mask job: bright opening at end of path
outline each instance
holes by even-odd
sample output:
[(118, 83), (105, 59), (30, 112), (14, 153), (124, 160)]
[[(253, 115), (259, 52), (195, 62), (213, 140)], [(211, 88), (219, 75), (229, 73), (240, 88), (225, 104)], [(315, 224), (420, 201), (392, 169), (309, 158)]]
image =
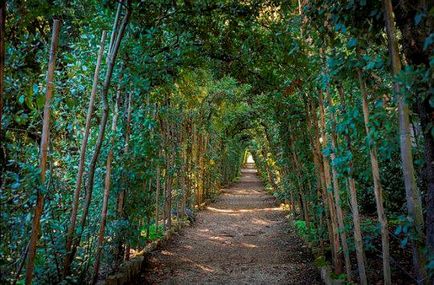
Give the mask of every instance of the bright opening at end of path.
[(254, 161), (253, 156), (249, 153), (248, 152), (247, 163), (252, 163), (253, 165)]

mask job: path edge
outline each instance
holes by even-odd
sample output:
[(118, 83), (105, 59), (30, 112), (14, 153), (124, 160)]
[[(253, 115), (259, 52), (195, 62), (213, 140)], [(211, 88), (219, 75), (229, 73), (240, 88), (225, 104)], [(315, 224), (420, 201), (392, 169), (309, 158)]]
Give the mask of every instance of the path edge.
[(171, 229), (166, 231), (162, 238), (155, 240), (150, 243), (141, 251), (136, 255), (129, 260), (124, 262), (120, 265), (119, 270), (109, 275), (104, 279), (97, 282), (97, 285), (116, 285), (133, 284), (135, 280), (139, 280), (141, 274), (145, 268), (146, 264), (146, 257), (152, 252), (171, 240), (175, 234), (176, 234), (182, 229), (191, 225), (191, 222), (181, 220), (176, 222)]

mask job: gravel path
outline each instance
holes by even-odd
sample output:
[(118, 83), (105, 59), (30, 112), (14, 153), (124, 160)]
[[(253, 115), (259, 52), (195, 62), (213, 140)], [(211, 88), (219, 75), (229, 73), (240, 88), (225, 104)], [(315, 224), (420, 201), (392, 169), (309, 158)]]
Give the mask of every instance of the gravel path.
[(319, 275), (313, 264), (312, 257), (308, 249), (294, 233), (289, 231), (284, 211), (275, 205), (275, 199), (265, 192), (262, 184), (258, 178), (254, 169), (243, 169), (241, 180), (228, 189), (223, 189), (218, 201), (199, 213), (196, 221), (192, 227), (187, 227), (166, 246), (156, 251), (149, 257), (147, 270), (144, 275), (144, 284), (320, 284)]

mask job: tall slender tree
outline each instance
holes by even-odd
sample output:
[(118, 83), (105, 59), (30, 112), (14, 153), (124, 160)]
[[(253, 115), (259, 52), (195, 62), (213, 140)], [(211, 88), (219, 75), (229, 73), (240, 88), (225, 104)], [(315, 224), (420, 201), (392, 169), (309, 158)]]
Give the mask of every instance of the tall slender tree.
[[(357, 198), (357, 191), (355, 183), (354, 174), (354, 168), (353, 161), (350, 154), (350, 157), (348, 163), (348, 167), (349, 171), (347, 179), (350, 196), (350, 201), (353, 220), (354, 228), (354, 236), (357, 260), (360, 282), (362, 284), (367, 284), (366, 267), (366, 260), (363, 243), (359, 210), (359, 206)], [(340, 98), (342, 109), (343, 116), (347, 114), (346, 107), (345, 96), (343, 87), (340, 84), (338, 87), (338, 93)], [(346, 150), (351, 154), (352, 150), (351, 143), (351, 139), (348, 130), (344, 135), (345, 140), (346, 144)]]
[[(406, 193), (407, 207), (408, 215), (411, 219), (414, 226), (412, 246), (413, 250), (413, 262), (417, 277), (418, 283), (422, 284), (426, 278), (425, 261), (424, 254), (422, 249), (424, 237), (424, 225), (422, 209), (421, 195), (416, 183), (416, 177), (413, 162), (413, 154), (411, 142), (409, 110), (409, 106), (407, 100), (401, 90), (400, 83), (395, 79), (393, 85), (393, 91), (397, 97), (400, 139), (401, 161), (404, 182)], [(392, 75), (397, 76), (401, 71), (402, 65), (397, 42), (396, 33), (395, 22), (393, 14), (393, 8), (391, 0), (383, 0), (385, 24), (388, 39), (390, 59), (391, 59)]]
[(40, 148), (40, 181), (41, 185), (36, 189), (36, 204), (33, 219), (28, 253), (27, 257), (26, 274), (25, 283), (28, 285), (32, 283), (35, 258), (37, 251), (37, 243), (40, 233), (40, 222), (44, 210), (45, 188), (48, 155), (48, 151), (50, 132), (50, 115), (51, 103), (54, 91), (54, 73), (56, 65), (57, 50), (60, 30), (60, 20), (54, 18), (52, 29), (52, 35), (49, 59), (47, 77), (47, 87), (46, 91), (42, 129), (42, 134)]
[(366, 83), (363, 77), (361, 70), (358, 70), (359, 85), (362, 97), (362, 107), (363, 111), (365, 128), (369, 150), (372, 174), (374, 185), (374, 191), (378, 218), (381, 228), (382, 244), (384, 284), (391, 284), (390, 254), (389, 249), (389, 233), (388, 224), (385, 212), (383, 198), (383, 189), (380, 177), (380, 172), (377, 155), (377, 149), (371, 137), (369, 108), (368, 103), (368, 97)]
[(66, 236), (66, 252), (64, 264), (64, 274), (65, 276), (69, 274), (72, 256), (71, 251), (73, 240), (75, 233), (79, 202), (85, 165), (86, 152), (90, 133), (91, 121), (93, 116), (95, 99), (98, 86), (99, 73), (104, 49), (104, 44), (106, 37), (106, 33), (104, 30), (101, 37), (99, 52), (98, 53), (95, 69), (92, 88), (90, 96), (86, 119), (86, 123), (80, 151), (79, 164), (77, 173), (76, 184), (73, 198), (72, 207), (68, 229)]
[(119, 114), (119, 107), (121, 99), (121, 88), (119, 88), (116, 97), (111, 129), (112, 132), (110, 140), (110, 149), (107, 157), (106, 166), (106, 170), (104, 182), (104, 190), (102, 206), (101, 214), (101, 218), (96, 251), (94, 264), (94, 268), (93, 279), (92, 283), (95, 284), (98, 280), (100, 265), (101, 256), (104, 244), (105, 232), (107, 220), (108, 205), (110, 196), (111, 178), (112, 164), (114, 153), (116, 132), (117, 130), (117, 125)]
[(125, 31), (128, 24), (131, 13), (131, 1), (127, 1), (126, 10), (118, 31), (112, 30), (112, 37), (114, 37), (113, 46), (110, 53), (108, 55), (107, 68), (101, 94), (102, 108), (102, 112), (96, 144), (89, 168), (86, 186), (86, 193), (82, 216), (80, 222), (80, 226), (81, 230), (78, 234), (72, 248), (71, 261), (75, 255), (77, 248), (79, 245), (83, 231), (85, 227), (93, 192), (95, 172), (101, 149), (105, 136), (105, 131), (107, 123), (109, 111), (108, 100), (107, 96), (110, 88), (112, 76), (114, 71), (116, 60)]

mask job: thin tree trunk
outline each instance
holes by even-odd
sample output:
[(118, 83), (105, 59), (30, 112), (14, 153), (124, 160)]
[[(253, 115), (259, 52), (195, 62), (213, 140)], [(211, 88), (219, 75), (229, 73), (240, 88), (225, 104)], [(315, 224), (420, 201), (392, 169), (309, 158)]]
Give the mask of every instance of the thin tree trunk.
[[(325, 180), (326, 186), (327, 187), (326, 194), (329, 207), (333, 238), (332, 245), (336, 255), (335, 265), (335, 273), (339, 274), (342, 273), (342, 256), (339, 252), (340, 247), (337, 216), (335, 202), (334, 204), (333, 192), (328, 190), (333, 188), (332, 183), (332, 179), (330, 173), (330, 164), (328, 159), (326, 155), (322, 154)], [(325, 128), (325, 116), (322, 91), (320, 91), (319, 94), (320, 128), (322, 141), (321, 144), (327, 145), (327, 136)]]
[[(146, 235), (146, 239), (149, 240), (150, 236), (150, 226), (152, 214), (151, 213), (147, 211), (146, 217), (147, 219)], [(148, 195), (151, 195), (152, 189), (152, 178), (149, 178), (148, 185)], [(145, 193), (146, 191), (146, 183), (145, 185)]]
[(186, 141), (187, 139), (186, 156), (186, 202), (188, 206), (189, 207), (193, 206), (190, 203), (191, 194), (192, 182), (191, 178), (192, 170), (191, 166), (192, 156), (192, 140), (191, 142), (192, 134), (192, 127), (191, 118), (189, 118), (187, 122), (186, 130), (187, 134)]
[[(294, 168), (296, 173), (297, 179), (298, 189), (300, 192), (303, 187), (302, 178), (302, 171), (298, 157), (294, 145), (295, 139), (293, 136), (293, 132), (290, 128), (289, 132), (290, 146), (290, 150), (292, 158)], [(309, 230), (310, 226), (310, 221), (309, 214), (307, 206), (307, 202), (303, 194), (299, 192), (301, 198), (302, 204), (303, 215), (306, 223), (306, 226)], [(295, 207), (294, 209), (294, 213), (296, 214)]]
[(116, 59), (123, 36), (130, 17), (130, 6), (128, 1), (127, 13), (124, 17), (115, 41), (112, 53), (108, 54), (108, 60), (106, 73), (101, 96), (103, 106), (102, 111), (102, 116), (100, 122), (98, 135), (94, 152), (91, 161), (88, 173), (88, 178), (86, 186), (86, 191), (85, 204), (83, 208), (83, 214), (80, 223), (81, 230), (73, 244), (71, 256), (71, 260), (73, 260), (78, 246), (79, 246), (82, 234), (85, 227), (93, 192), (95, 171), (101, 149), (105, 136), (105, 131), (107, 123), (109, 110), (108, 102), (107, 98), (113, 73)]
[(165, 233), (167, 229), (167, 221), (168, 217), (167, 208), (167, 195), (169, 171), (169, 153), (167, 139), (166, 122), (164, 118), (163, 117), (160, 121), (160, 125), (162, 141), (162, 152), (164, 164), (163, 173), (163, 199), (162, 207), (163, 219), (163, 229)]
[(26, 246), (20, 257), (20, 261), (21, 260), (16, 269), (15, 275), (15, 279), (12, 284), (14, 285), (20, 280), (19, 278), (22, 270), (25, 264), (25, 263), (29, 249), (30, 241), (29, 241)]
[[(174, 148), (171, 147), (168, 151), (167, 156), (167, 174), (168, 174), (166, 178), (167, 182), (166, 187), (166, 202), (165, 207), (167, 215), (167, 229), (170, 230), (172, 225), (172, 215), (171, 211), (172, 205), (172, 192), (173, 180), (173, 176), (169, 174), (172, 167), (173, 167), (173, 154)], [(171, 139), (173, 139), (172, 133), (171, 131), (171, 127), (167, 121), (167, 126), (166, 130), (167, 134), (167, 139), (168, 145), (167, 144), (168, 149), (171, 144)]]
[(94, 284), (97, 282), (99, 273), (100, 265), (100, 261), (104, 243), (104, 238), (107, 219), (108, 206), (110, 190), (111, 174), (113, 156), (115, 144), (116, 131), (117, 127), (117, 123), (119, 115), (120, 93), (118, 90), (115, 104), (115, 108), (112, 121), (112, 126), (111, 128), (112, 132), (110, 142), (110, 148), (107, 159), (106, 166), (106, 170), (104, 184), (104, 192), (102, 208), (101, 213), (101, 218), (100, 227), (98, 235), (97, 249), (95, 257), (93, 279), (92, 283)]
[[(50, 127), (50, 115), (51, 101), (54, 90), (54, 73), (56, 61), (56, 55), (60, 29), (60, 21), (56, 19), (53, 22), (51, 45), (49, 59), (47, 77), (47, 85), (45, 103), (44, 108), (43, 125), (40, 149), (40, 181), (42, 188), (45, 183), (46, 177), (46, 170), (48, 151)], [(32, 283), (35, 255), (36, 257), (37, 243), (40, 232), (40, 222), (44, 206), (44, 195), (38, 187), (37, 192), (37, 197), (35, 211), (32, 223), (32, 227), (26, 270), (25, 284), (28, 285)]]
[[(315, 150), (315, 146), (313, 140), (316, 139), (312, 137), (312, 134), (308, 133), (307, 134), (312, 151), (312, 155), (315, 173), (316, 181), (317, 181), (316, 190), (317, 200), (320, 205), (322, 200), (321, 197), (322, 193), (321, 188), (322, 190), (321, 182), (322, 184), (321, 176), (319, 168), (319, 163), (316, 151)], [(307, 127), (308, 130), (312, 130), (312, 124), (310, 116), (309, 106), (307, 102), (304, 102), (305, 104), (306, 119)], [(318, 230), (317, 231), (319, 235), (320, 231), (323, 227), (323, 216), (321, 212), (319, 216)], [(319, 238), (320, 248), (321, 253), (324, 254), (324, 241), (322, 236), (320, 234)]]
[[(126, 120), (126, 127), (124, 147), (123, 154), (124, 156), (128, 155), (129, 149), (129, 142), (131, 131), (131, 114), (132, 110), (131, 106), (132, 102), (132, 96), (133, 92), (130, 91), (128, 94), (126, 102), (125, 102), (127, 107), (126, 112), (127, 115)], [(118, 217), (120, 220), (125, 218), (125, 213), (124, 211), (127, 192), (127, 179), (126, 175), (122, 175), (122, 189), (118, 195), (117, 200), (117, 207)], [(116, 260), (116, 266), (123, 259), (125, 255), (124, 244), (125, 242), (123, 237), (119, 237), (118, 246)]]
[(203, 162), (203, 135), (201, 131), (200, 130), (198, 134), (197, 149), (198, 149), (197, 154), (197, 159), (199, 168), (198, 171), (198, 182), (197, 180), (198, 186), (198, 200), (199, 208), (203, 202), (203, 166), (202, 168)]
[[(156, 232), (158, 232), (159, 226), (159, 217), (160, 191), (160, 167), (158, 162), (157, 162), (156, 181), (156, 192), (155, 211), (155, 216)], [(161, 157), (161, 150), (159, 153), (159, 157)]]
[[(425, 259), (421, 241), (425, 239), (423, 230), (424, 226), (420, 191), (417, 186), (416, 182), (411, 141), (410, 130), (409, 107), (404, 96), (400, 91), (400, 86), (398, 81), (394, 80), (393, 87), (394, 92), (397, 96), (400, 138), (400, 142), (401, 158), (406, 195), (408, 215), (413, 220), (414, 228), (412, 231), (415, 238), (411, 241), (413, 253), (413, 265), (415, 270), (418, 283), (422, 284), (426, 278), (427, 274), (425, 268)], [(389, 50), (392, 66), (392, 74), (395, 76), (401, 72), (401, 60), (398, 48), (398, 44), (396, 36), (393, 12), (393, 8), (391, 0), (383, 0), (384, 8), (385, 25), (389, 44)]]
[(383, 264), (383, 277), (385, 285), (391, 284), (390, 254), (389, 251), (389, 239), (388, 226), (387, 219), (385, 214), (383, 198), (383, 191), (380, 176), (380, 172), (377, 157), (377, 150), (375, 146), (375, 142), (371, 141), (370, 133), (369, 120), (369, 111), (366, 84), (362, 76), (361, 70), (359, 68), (358, 73), (359, 83), (362, 96), (362, 103), (364, 118), (365, 129), (368, 141), (368, 145), (370, 150), (370, 155), (371, 167), (374, 185), (374, 191), (376, 203), (378, 217), (381, 227), (382, 244)]
[[(297, 154), (295, 150), (294, 145), (295, 140), (292, 135), (292, 130), (289, 130), (290, 142), (290, 147), (289, 151), (291, 155), (292, 161), (293, 166), (296, 173), (297, 179), (296, 178), (297, 186), (298, 191), (294, 194), (300, 198), (300, 205), (299, 207), (306, 224), (307, 229), (310, 229), (310, 220), (308, 208), (308, 204), (305, 197), (306, 193), (303, 192), (305, 188), (302, 182), (302, 170)], [(292, 204), (294, 215), (298, 214), (297, 213), (295, 203), (294, 201), (292, 191), (291, 196)], [(289, 173), (289, 170), (286, 171)]]
[[(360, 283), (364, 285), (368, 284), (367, 282), (366, 271), (365, 267), (366, 261), (363, 245), (363, 241), (362, 236), (360, 220), (357, 197), (357, 192), (354, 178), (352, 177), (354, 169), (352, 159), (349, 159), (348, 165), (349, 171), (348, 180), (348, 184), (350, 192), (350, 201), (352, 212), (354, 228), (354, 237), (358, 267), (359, 275), (360, 279)], [(338, 92), (340, 96), (343, 115), (347, 114), (346, 113), (345, 96), (342, 86), (338, 86)], [(351, 140), (348, 132), (344, 135), (346, 143), (347, 151), (351, 153)]]
[(309, 212), (307, 200), (304, 196), (303, 194), (299, 193), (299, 197), (300, 196), (303, 208), (303, 213), (306, 225), (306, 227), (308, 230), (309, 233), (311, 227), (310, 222)]
[(272, 172), (272, 168), (271, 170), (268, 163), (268, 152), (265, 147), (264, 145), (261, 149), (262, 157), (263, 155), (265, 165), (265, 169), (267, 173), (268, 179), (271, 185), (273, 190), (276, 191), (278, 190), (277, 185), (275, 182), (274, 176)]
[[(351, 278), (351, 265), (350, 254), (348, 246), (345, 228), (344, 215), (341, 205), (340, 194), (340, 190), (337, 169), (332, 165), (332, 171), (333, 189), (335, 201), (337, 217), (343, 252), (344, 253), (345, 267), (347, 278), (350, 282)], [(331, 131), (331, 139), (332, 151), (330, 157), (332, 162), (336, 159), (337, 147), (336, 122), (333, 112), (330, 112), (332, 126)], [(327, 91), (328, 101), (331, 106), (331, 100), (330, 95)]]
[(189, 174), (187, 167), (187, 156), (186, 141), (188, 137), (186, 133), (185, 120), (182, 124), (181, 133), (181, 142), (182, 147), (181, 152), (182, 170), (181, 177), (181, 187), (182, 191), (181, 206), (181, 216), (184, 217), (186, 216), (187, 200), (187, 186), (188, 172)]
[[(132, 102), (132, 92), (129, 92), (127, 104), (127, 117), (126, 122), (125, 143), (123, 152), (125, 156), (126, 155), (127, 155), (129, 151), (129, 142), (131, 131), (131, 118), (132, 110), (131, 106)], [(124, 215), (124, 208), (126, 196), (126, 181), (124, 181), (123, 189), (122, 190), (119, 194), (117, 203), (118, 207), (117, 212), (118, 210), (118, 214), (121, 219)]]
[[(325, 209), (324, 214), (326, 220), (327, 232), (329, 236), (329, 241), (334, 245), (332, 230), (329, 217), (328, 204), (328, 200), (326, 196), (324, 170), (322, 165), (320, 152), (319, 147), (319, 139), (317, 127), (317, 120), (312, 118), (314, 110), (312, 105), (311, 107), (311, 99), (307, 96), (307, 102), (305, 102), (306, 116), (307, 125), (309, 130), (313, 129), (314, 133), (312, 134), (308, 133), (309, 140), (312, 150), (312, 154), (317, 184), (317, 191), (318, 203), (323, 205), (324, 209)], [(332, 245), (332, 256), (333, 264), (337, 263), (336, 262), (337, 254)], [(320, 214), (319, 219), (319, 226), (322, 230), (324, 222), (322, 214)], [(324, 253), (324, 241), (322, 237), (320, 237), (320, 248), (322, 253)]]
[[(120, 0), (118, 4), (117, 10), (116, 12), (115, 19), (113, 23), (112, 31), (108, 48), (108, 54), (111, 54), (113, 51), (113, 49), (119, 25), (121, 9), (123, 4), (123, 0)], [(109, 63), (109, 59), (107, 56), (107, 64)]]
[(70, 270), (70, 266), (72, 262), (71, 255), (71, 249), (74, 236), (81, 190), (82, 185), (82, 181), (85, 164), (86, 153), (91, 124), (91, 120), (93, 115), (95, 98), (97, 90), (98, 85), (99, 73), (102, 58), (104, 50), (104, 44), (106, 37), (106, 31), (103, 31), (102, 33), (95, 71), (94, 73), (93, 84), (89, 101), (88, 110), (86, 120), (84, 135), (82, 141), (77, 175), (76, 182), (76, 186), (73, 198), (71, 215), (66, 237), (66, 251), (64, 263), (64, 276), (68, 275)]
[(207, 166), (206, 158), (208, 143), (208, 136), (206, 132), (205, 132), (203, 136), (202, 145), (201, 163), (201, 167), (202, 187), (202, 198), (204, 203), (208, 197), (208, 180), (207, 169), (206, 164)]

